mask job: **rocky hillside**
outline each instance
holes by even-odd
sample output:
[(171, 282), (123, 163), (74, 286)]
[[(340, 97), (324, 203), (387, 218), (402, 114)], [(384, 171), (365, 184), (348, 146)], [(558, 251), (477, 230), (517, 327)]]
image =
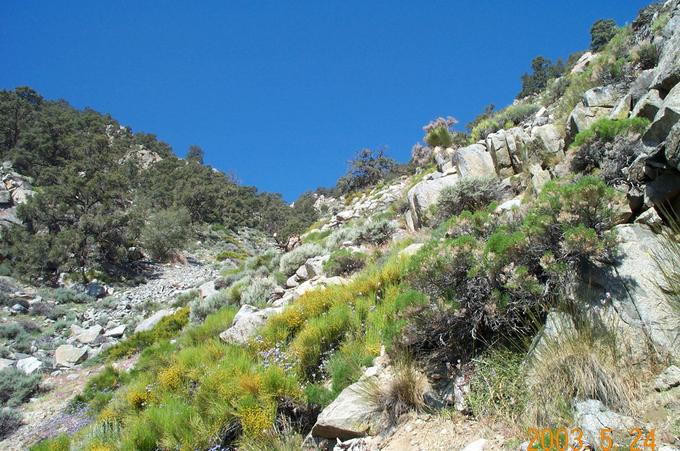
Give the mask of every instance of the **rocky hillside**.
[[(77, 278), (68, 271), (51, 286), (35, 287), (35, 279), (4, 277), (1, 286), (5, 305), (0, 332), (4, 345), (0, 382), (2, 449), (64, 450), (329, 449), (337, 450), (412, 449), (538, 449), (535, 435), (552, 436), (559, 449), (628, 449), (633, 441), (648, 449), (672, 450), (680, 448), (680, 61), (680, 1), (647, 6), (631, 24), (620, 28), (603, 20), (594, 26), (591, 50), (573, 55), (566, 64), (537, 63), (523, 79), (522, 96), (504, 110), (487, 110), (468, 126), (468, 133), (455, 131), (453, 118), (440, 118), (425, 126), (424, 144), (414, 146), (412, 162), (398, 170), (381, 154), (365, 153), (335, 190), (307, 196), (302, 204), (317, 221), (274, 241), (273, 229), (239, 227), (192, 216), (193, 234), (185, 247), (174, 247), (167, 263), (144, 258), (118, 278)], [(30, 175), (17, 157), (4, 168), (6, 217), (15, 234), (31, 233), (31, 214), (11, 211), (33, 192)], [(138, 165), (153, 169), (168, 157), (141, 152)], [(24, 266), (11, 245), (5, 254), (13, 271)], [(152, 210), (140, 195), (132, 203)], [(143, 184), (129, 189), (144, 194)]]

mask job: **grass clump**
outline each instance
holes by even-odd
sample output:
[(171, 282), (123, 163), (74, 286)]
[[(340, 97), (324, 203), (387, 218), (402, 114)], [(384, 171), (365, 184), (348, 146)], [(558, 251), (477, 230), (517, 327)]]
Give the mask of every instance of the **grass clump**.
[(472, 129), (470, 135), (470, 143), (475, 143), (486, 138), (488, 135), (504, 128), (511, 128), (518, 125), (525, 120), (538, 111), (540, 107), (538, 105), (530, 103), (517, 103), (497, 112), (491, 114), (479, 121)]
[(0, 411), (0, 440), (4, 439), (11, 434), (22, 425), (22, 415), (18, 412), (10, 408), (2, 408)]
[(381, 245), (387, 242), (391, 238), (395, 231), (396, 227), (391, 221), (385, 220), (380, 220), (378, 221), (370, 221), (363, 225), (358, 231), (357, 242), (360, 243), (366, 243), (376, 245)]
[(173, 338), (185, 327), (189, 320), (189, 308), (184, 308), (179, 309), (174, 313), (161, 319), (151, 330), (135, 333), (127, 339), (106, 350), (106, 357), (110, 360), (115, 360), (120, 358), (129, 356), (144, 349), (160, 340)]
[(578, 133), (575, 137), (571, 147), (579, 147), (590, 141), (597, 140), (604, 142), (611, 142), (618, 136), (630, 133), (642, 133), (649, 125), (649, 120), (645, 118), (637, 117), (632, 118), (618, 119), (601, 118), (594, 122), (591, 127)]
[(323, 248), (317, 244), (306, 243), (283, 255), (280, 260), (279, 269), (281, 272), (287, 276), (291, 276), (303, 264), (310, 258), (323, 254)]
[(71, 401), (70, 406), (72, 410), (78, 409), (79, 407), (88, 406), (94, 414), (98, 414), (111, 399), (113, 397), (113, 393), (127, 381), (129, 377), (126, 373), (122, 373), (114, 369), (112, 366), (108, 365), (98, 374), (88, 381), (82, 393), (79, 394)]

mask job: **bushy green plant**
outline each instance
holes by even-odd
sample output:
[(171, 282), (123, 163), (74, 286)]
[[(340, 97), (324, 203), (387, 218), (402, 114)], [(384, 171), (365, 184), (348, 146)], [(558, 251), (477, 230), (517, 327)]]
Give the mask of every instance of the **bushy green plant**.
[(11, 434), (22, 425), (22, 415), (18, 412), (10, 408), (2, 408), (0, 411), (0, 440), (4, 439)]
[(587, 142), (598, 139), (604, 142), (611, 142), (618, 136), (628, 133), (641, 133), (648, 127), (650, 122), (648, 119), (640, 117), (631, 117), (633, 118), (617, 119), (601, 118), (596, 121), (587, 129), (580, 132), (576, 135), (572, 144), (573, 147), (581, 146)]
[(204, 299), (198, 297), (189, 303), (190, 315), (190, 322), (193, 324), (197, 324), (201, 322), (209, 315), (221, 309), (222, 308), (234, 303), (229, 289), (223, 289), (211, 295)]
[(317, 244), (311, 244), (303, 244), (282, 256), (279, 265), (279, 270), (287, 276), (291, 276), (303, 264), (310, 258), (323, 254), (323, 248)]
[(538, 111), (539, 106), (531, 103), (517, 103), (489, 115), (477, 123), (471, 131), (470, 138), (470, 142), (474, 143), (480, 140), (486, 139), (488, 135), (504, 128), (510, 128), (506, 126), (514, 126), (518, 125), (525, 120)]
[(331, 276), (345, 276), (361, 269), (366, 265), (367, 257), (364, 253), (354, 252), (347, 249), (340, 249), (331, 253), (331, 254), (329, 259), (324, 263), (324, 272)]
[(397, 167), (397, 163), (392, 159), (386, 156), (383, 150), (362, 149), (357, 155), (349, 164), (349, 168), (346, 174), (337, 181), (336, 187), (340, 193), (345, 194), (349, 193), (372, 186), (387, 178), (393, 170)]
[(358, 233), (357, 242), (362, 243), (367, 243), (375, 245), (381, 245), (387, 242), (391, 238), (395, 231), (396, 227), (391, 221), (385, 220), (381, 220), (377, 221), (370, 221), (368, 222), (358, 229)]
[(28, 375), (18, 369), (11, 368), (0, 371), (0, 405), (12, 407), (18, 406), (29, 399), (32, 395), (38, 391), (40, 382), (40, 375), (36, 374)]
[(52, 295), (55, 301), (59, 304), (75, 303), (76, 304), (85, 304), (94, 301), (94, 298), (90, 297), (84, 292), (66, 288), (59, 288), (53, 291)]
[(462, 179), (453, 186), (445, 188), (440, 194), (437, 203), (437, 210), (440, 222), (454, 215), (460, 214), (463, 210), (474, 211), (485, 207), (490, 203), (501, 198), (501, 188), (498, 179), (494, 177), (468, 177)]
[(659, 58), (659, 50), (655, 44), (651, 43), (647, 43), (641, 45), (636, 52), (636, 60), (640, 66), (644, 70), (653, 68), (657, 65)]
[(615, 21), (611, 19), (598, 19), (592, 26), (590, 31), (591, 35), (591, 41), (590, 48), (594, 51), (598, 51), (604, 47), (615, 35), (617, 31), (617, 26)]
[(349, 225), (339, 229), (331, 233), (326, 240), (326, 245), (327, 249), (332, 250), (339, 248), (342, 244), (348, 242), (354, 244), (358, 240), (359, 236), (359, 230), (353, 226)]
[(92, 412), (98, 414), (112, 398), (113, 394), (129, 377), (128, 373), (116, 371), (112, 366), (108, 365), (98, 374), (89, 380), (81, 393), (74, 397), (70, 403), (71, 409), (77, 409), (85, 404), (90, 408)]
[(265, 277), (255, 277), (251, 279), (249, 284), (243, 289), (241, 296), (241, 303), (252, 305), (258, 307), (263, 307), (267, 304), (270, 297), (274, 291), (278, 286), (276, 279), (270, 276)]
[(191, 217), (189, 211), (184, 208), (171, 209), (156, 211), (149, 217), (141, 233), (141, 240), (145, 249), (149, 251), (152, 257), (159, 260), (164, 260), (182, 248), (188, 239), (190, 232)]
[(16, 322), (0, 324), (0, 337), (9, 339), (13, 339), (17, 337), (20, 333), (25, 330)]

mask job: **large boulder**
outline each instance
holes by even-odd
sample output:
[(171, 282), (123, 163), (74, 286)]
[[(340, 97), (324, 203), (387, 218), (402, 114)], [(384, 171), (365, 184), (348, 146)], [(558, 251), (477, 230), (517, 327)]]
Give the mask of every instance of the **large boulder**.
[(458, 174), (450, 174), (445, 176), (440, 173), (434, 173), (424, 180), (418, 183), (409, 190), (407, 195), (412, 216), (413, 228), (416, 229), (421, 227), (426, 219), (429, 207), (436, 203), (442, 190), (448, 187), (453, 186), (458, 182), (459, 178)]
[(612, 110), (612, 108), (604, 107), (589, 107), (580, 102), (572, 111), (569, 116), (567, 126), (567, 134), (565, 140), (565, 144), (568, 146), (573, 140), (577, 133), (578, 133), (589, 128), (597, 119), (608, 116)]
[(666, 138), (664, 145), (664, 156), (668, 165), (676, 170), (680, 171), (680, 122), (677, 122), (671, 129)]
[(551, 153), (556, 154), (562, 152), (564, 147), (564, 140), (556, 126), (552, 124), (546, 124), (546, 125), (535, 127), (531, 130), (531, 134), (532, 138), (537, 139), (542, 148)]
[(486, 143), (486, 148), (491, 158), (497, 174), (502, 177), (520, 173), (522, 169), (522, 162), (523, 158), (520, 151), (529, 139), (529, 137), (521, 127), (516, 127), (506, 130), (500, 130), (487, 136)]
[(674, 86), (680, 82), (680, 9), (676, 6), (672, 16), (664, 28), (663, 33), (666, 39), (660, 52), (659, 59), (655, 72), (655, 77), (652, 83), (653, 88), (658, 89), (662, 92), (668, 92)]
[(680, 355), (680, 348), (676, 345), (680, 339), (680, 328), (675, 315), (666, 295), (661, 288), (666, 285), (657, 263), (657, 258), (664, 255), (667, 248), (665, 238), (654, 233), (648, 226), (641, 224), (623, 224), (615, 227), (618, 243), (618, 257), (615, 265), (592, 266), (584, 278), (586, 282), (583, 287), (582, 295), (598, 307), (595, 311), (600, 315), (603, 323), (619, 333), (621, 346), (627, 346), (635, 358), (646, 359), (650, 346), (663, 354)]
[(20, 359), (16, 362), (16, 367), (20, 370), (27, 374), (32, 374), (37, 371), (39, 371), (44, 367), (43, 362), (33, 356)]
[(652, 89), (642, 96), (633, 108), (631, 115), (637, 117), (642, 117), (647, 119), (653, 121), (656, 115), (663, 104), (663, 100), (659, 97), (659, 91)]
[(217, 290), (215, 284), (215, 280), (206, 282), (199, 286), (198, 291), (199, 289), (199, 294), (201, 298), (206, 298), (213, 295), (217, 293)]
[(593, 88), (585, 92), (583, 96), (583, 102), (586, 107), (604, 107), (613, 108), (621, 97), (621, 93), (612, 85)]
[(66, 344), (58, 347), (55, 351), (55, 356), (54, 354), (55, 361), (58, 366), (63, 366), (70, 367), (82, 362), (87, 358), (88, 351), (85, 347), (81, 348), (78, 348), (72, 345)]
[(153, 315), (139, 323), (135, 329), (135, 333), (140, 332), (146, 331), (150, 330), (157, 324), (165, 317), (171, 315), (175, 313), (175, 309), (162, 309), (154, 313)]
[(654, 79), (655, 75), (654, 69), (647, 69), (649, 70), (642, 71), (638, 77), (634, 80), (630, 87), (628, 91), (632, 98), (632, 103), (637, 103), (650, 89)]
[(103, 331), (102, 325), (96, 325), (81, 331), (73, 338), (79, 342), (83, 344), (90, 344), (96, 341)]
[(11, 204), (12, 200), (11, 195), (9, 191), (3, 184), (0, 184), (0, 204), (6, 205), (7, 204)]
[(245, 344), (251, 337), (255, 336), (257, 331), (266, 321), (269, 317), (282, 311), (282, 307), (271, 307), (260, 310), (253, 306), (245, 304), (240, 309), (235, 316), (231, 326), (219, 335), (220, 339), (226, 343)]
[(475, 177), (496, 176), (495, 166), (492, 157), (483, 144), (473, 144), (459, 149), (458, 148), (453, 157), (453, 162), (457, 169), (458, 173), (461, 177)]
[(577, 61), (574, 65), (571, 71), (572, 74), (580, 73), (584, 72), (588, 65), (590, 64), (594, 57), (594, 54), (589, 51), (583, 54)]

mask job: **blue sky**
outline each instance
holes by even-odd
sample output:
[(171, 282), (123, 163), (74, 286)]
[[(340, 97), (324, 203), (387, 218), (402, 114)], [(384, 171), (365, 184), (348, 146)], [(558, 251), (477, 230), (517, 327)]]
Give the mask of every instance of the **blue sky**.
[(0, 4), (0, 51), (3, 63), (0, 73), (0, 89), (29, 85), (49, 99), (63, 98), (76, 107), (87, 107), (109, 114), (134, 130), (154, 133), (183, 157), (191, 143), (203, 147), (207, 163), (235, 174), (242, 183), (280, 193), (290, 201), (305, 190), (332, 185), (345, 170), (347, 161), (362, 147), (386, 147), (389, 155), (407, 162), (412, 145), (422, 138), (421, 126), (437, 116), (453, 115), (464, 125), (491, 102), (499, 107), (510, 103), (520, 87), (520, 78), (534, 56), (562, 57), (588, 46), (590, 25), (598, 18), (613, 18), (620, 24), (630, 22), (647, 1), (630, 0), (512, 1), (237, 1), (63, 1), (4, 0)]

